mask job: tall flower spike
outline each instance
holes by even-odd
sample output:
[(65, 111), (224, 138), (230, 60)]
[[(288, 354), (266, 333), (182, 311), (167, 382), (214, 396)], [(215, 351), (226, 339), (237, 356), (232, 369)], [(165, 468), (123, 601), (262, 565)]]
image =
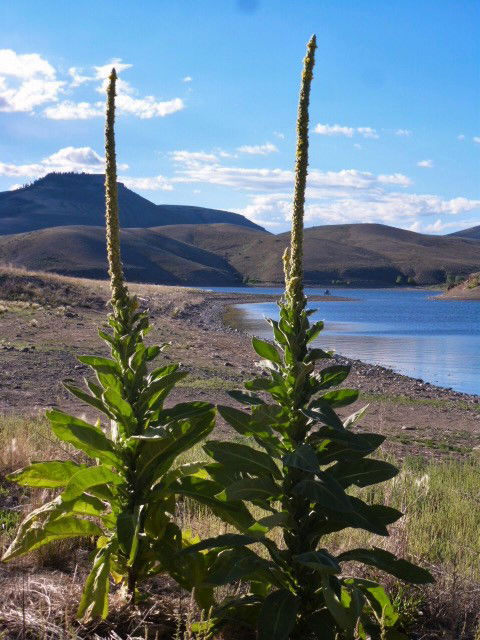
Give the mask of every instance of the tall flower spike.
[(107, 253), (111, 285), (112, 303), (114, 307), (127, 299), (128, 293), (124, 280), (120, 251), (119, 219), (116, 162), (114, 125), (115, 117), (115, 103), (117, 74), (113, 67), (110, 75), (107, 90), (105, 141), (106, 170), (105, 175), (106, 201), (106, 235)]
[(316, 43), (316, 38), (313, 34), (308, 44), (302, 75), (297, 121), (297, 140), (292, 225), (290, 250), (284, 258), (284, 265), (286, 285), (286, 301), (293, 305), (304, 306), (303, 281), (303, 229), (306, 182), (308, 169), (308, 152), (309, 104), (311, 83), (313, 78), (313, 72)]

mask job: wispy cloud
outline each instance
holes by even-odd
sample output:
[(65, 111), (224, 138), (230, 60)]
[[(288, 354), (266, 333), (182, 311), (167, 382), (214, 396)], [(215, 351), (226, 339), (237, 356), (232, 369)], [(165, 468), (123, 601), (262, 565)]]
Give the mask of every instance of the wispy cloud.
[[(0, 176), (21, 177), (37, 178), (53, 171), (65, 172), (72, 171), (96, 173), (103, 173), (104, 169), (104, 159), (96, 151), (89, 147), (77, 147), (69, 146), (63, 148), (35, 163), (26, 164), (0, 163)], [(121, 164), (119, 168), (124, 171), (129, 166), (125, 164)]]
[(58, 100), (58, 96), (65, 83), (57, 78), (56, 71), (50, 63), (37, 53), (29, 54), (18, 54), (10, 49), (0, 49), (0, 111), (7, 112), (25, 112), (30, 113), (34, 111), (36, 107)]
[(408, 129), (404, 129), (400, 128), (395, 131), (395, 135), (401, 137), (409, 137), (412, 135), (412, 131)]
[(269, 142), (262, 145), (243, 145), (237, 148), (237, 152), (253, 155), (268, 155), (272, 153), (278, 152), (278, 148), (273, 144)]
[(187, 83), (188, 83), (192, 82), (193, 78), (190, 76), (185, 76), (184, 78), (183, 76), (182, 82)]
[[(117, 58), (103, 65), (95, 66), (86, 71), (80, 67), (70, 67), (62, 77), (48, 61), (37, 53), (19, 54), (10, 49), (0, 49), (0, 112), (23, 112), (39, 114), (48, 119), (61, 120), (83, 120), (102, 116), (104, 111), (103, 103), (98, 99), (77, 101), (70, 96), (79, 88), (91, 84), (95, 93), (104, 93), (108, 76), (113, 66), (119, 74), (130, 69), (132, 65)], [(185, 108), (184, 101), (178, 97), (167, 100), (161, 100), (151, 95), (141, 96), (135, 88), (123, 78), (119, 78), (117, 85), (117, 110), (119, 114), (131, 115), (143, 119), (168, 116)]]
[(434, 165), (433, 160), (429, 159), (427, 159), (417, 162), (417, 166), (423, 168), (433, 168)]
[(315, 126), (314, 132), (323, 136), (339, 136), (352, 137), (357, 134), (365, 138), (378, 139), (379, 135), (375, 129), (371, 127), (353, 127), (336, 124), (333, 125), (320, 123)]
[(478, 144), (480, 144), (480, 136), (474, 136), (473, 139), (474, 142)]

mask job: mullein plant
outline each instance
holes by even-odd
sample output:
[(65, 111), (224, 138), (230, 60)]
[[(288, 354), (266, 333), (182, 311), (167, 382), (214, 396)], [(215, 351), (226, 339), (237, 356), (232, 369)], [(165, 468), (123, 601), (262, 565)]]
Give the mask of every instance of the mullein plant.
[[(244, 514), (236, 532), (205, 540), (181, 553), (182, 557), (193, 551), (216, 549), (220, 552), (205, 575), (204, 587), (216, 587), (239, 580), (248, 584), (248, 592), (216, 604), (203, 630), (233, 621), (255, 628), (259, 640), (277, 640), (319, 638), (323, 640), (396, 639), (406, 637), (394, 630), (398, 617), (383, 587), (370, 579), (353, 577), (351, 561), (379, 569), (410, 583), (431, 582), (430, 573), (380, 548), (356, 548), (336, 554), (326, 548), (328, 534), (354, 527), (382, 536), (388, 536), (387, 526), (403, 515), (391, 507), (362, 500), (357, 490), (393, 478), (399, 471), (389, 463), (367, 457), (385, 441), (383, 436), (354, 430), (365, 409), (341, 419), (336, 410), (356, 402), (358, 390), (337, 387), (348, 377), (350, 367), (336, 364), (317, 370), (315, 364), (333, 355), (309, 346), (323, 328), (323, 322), (310, 323), (304, 292), (302, 256), (304, 204), (308, 162), (308, 109), (316, 43), (314, 36), (308, 44), (302, 77), (297, 126), (297, 146), (291, 244), (284, 256), (285, 294), (279, 305), (279, 320), (268, 320), (273, 329), (274, 344), (255, 338), (252, 346), (261, 359), (265, 374), (246, 383), (246, 391), (233, 391), (231, 397), (249, 407), (248, 412), (220, 405), (219, 414), (244, 438), (241, 443), (210, 441), (204, 447), (213, 460), (197, 477), (197, 484), (203, 484), (202, 495), (243, 504), (246, 509), (262, 510), (265, 516), (256, 521)], [(193, 477), (178, 481), (179, 490), (188, 494), (196, 486)], [(280, 528), (280, 536), (267, 535), (275, 527)]]
[(198, 586), (213, 554), (192, 554), (172, 564), (172, 559), (178, 551), (193, 542), (175, 523), (176, 497), (171, 488), (179, 478), (199, 469), (200, 464), (192, 463), (174, 467), (177, 456), (203, 439), (214, 427), (214, 407), (207, 402), (191, 402), (165, 408), (164, 403), (175, 384), (187, 374), (176, 363), (154, 368), (149, 364), (162, 352), (162, 346), (145, 346), (144, 339), (150, 329), (148, 313), (139, 309), (137, 299), (130, 295), (124, 279), (121, 262), (114, 129), (116, 72), (112, 69), (107, 90), (106, 134), (106, 236), (111, 292), (111, 310), (106, 327), (98, 333), (110, 349), (111, 357), (81, 356), (80, 362), (89, 366), (95, 374), (95, 380), (86, 380), (86, 391), (67, 383), (69, 391), (106, 417), (106, 426), (99, 420), (94, 424), (56, 410), (47, 413), (54, 435), (91, 459), (88, 464), (69, 461), (36, 462), (11, 474), (8, 478), (22, 486), (62, 490), (53, 500), (31, 512), (21, 524), (15, 539), (2, 558), (6, 562), (54, 541), (80, 537), (96, 539), (91, 571), (86, 580), (78, 612), (79, 617), (105, 617), (108, 612), (108, 595), (111, 581), (123, 584), (133, 603), (138, 595), (137, 584), (145, 578), (168, 570), (182, 587), (195, 591), (197, 602), (205, 609), (210, 607), (212, 589)]

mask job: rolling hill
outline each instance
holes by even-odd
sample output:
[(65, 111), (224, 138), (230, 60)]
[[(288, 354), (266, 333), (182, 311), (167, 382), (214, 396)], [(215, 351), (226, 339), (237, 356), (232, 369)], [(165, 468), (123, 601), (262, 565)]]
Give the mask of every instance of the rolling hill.
[[(162, 235), (158, 230), (138, 229), (121, 230), (122, 257), (125, 273), (128, 280), (136, 282), (188, 285), (240, 285), (243, 277), (224, 259), (216, 254)], [(107, 274), (104, 227), (65, 226), (12, 235), (0, 236), (0, 262), (29, 269), (90, 278), (106, 278)]]
[[(12, 234), (59, 226), (74, 225), (103, 226), (104, 222), (105, 203), (104, 192), (104, 176), (99, 174), (51, 173), (27, 186), (14, 190), (0, 193), (0, 234)], [(157, 205), (133, 192), (122, 184), (118, 182), (118, 192), (121, 223), (123, 227), (152, 227), (174, 224), (196, 224), (227, 223), (264, 231), (262, 228), (241, 215), (230, 212), (194, 206), (168, 205)]]
[[(289, 233), (273, 235), (241, 215), (224, 211), (196, 207), (154, 204), (119, 183), (119, 200), (122, 225), (122, 252), (127, 279), (140, 282), (212, 286), (238, 285), (244, 282), (282, 284), (282, 255), (289, 242)], [(14, 191), (0, 193), (0, 262), (32, 269), (93, 278), (106, 277), (105, 243), (103, 230), (104, 210), (103, 176), (86, 174), (50, 174), (30, 185)], [(419, 285), (445, 282), (447, 274), (466, 276), (480, 270), (480, 226), (446, 236), (426, 235), (379, 224), (343, 224), (312, 227), (305, 230), (304, 251), (305, 280), (307, 284), (327, 285), (343, 283), (365, 286), (393, 286), (399, 276), (413, 278)]]
[(476, 240), (480, 240), (480, 225), (472, 227), (449, 234), (450, 237), (459, 237), (471, 239)]

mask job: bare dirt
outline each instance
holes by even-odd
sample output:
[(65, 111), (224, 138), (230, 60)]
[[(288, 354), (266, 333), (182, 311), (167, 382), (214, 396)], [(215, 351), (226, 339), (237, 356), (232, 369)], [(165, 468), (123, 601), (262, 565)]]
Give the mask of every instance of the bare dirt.
[[(0, 355), (1, 375), (0, 412), (35, 416), (52, 407), (88, 415), (90, 410), (66, 391), (62, 384), (65, 379), (81, 382), (89, 370), (75, 359), (82, 354), (106, 354), (106, 349), (96, 330), (105, 322), (107, 311), (107, 283), (48, 276), (48, 281), (25, 293), (28, 278), (26, 274), (2, 295), (2, 281), (0, 277), (0, 298), (9, 297), (0, 306)], [(167, 361), (180, 361), (191, 373), (172, 395), (171, 401), (202, 400), (208, 399), (214, 403), (231, 404), (227, 391), (241, 386), (243, 381), (258, 371), (255, 364), (258, 359), (251, 347), (249, 336), (224, 324), (232, 321), (232, 305), (243, 302), (260, 301), (258, 296), (223, 294), (173, 287), (135, 285), (131, 287), (140, 297), (141, 303), (151, 310), (153, 330), (149, 337), (151, 343), (172, 343), (160, 357)], [(480, 445), (480, 398), (433, 386), (426, 382), (399, 375), (388, 369), (353, 361), (351, 375), (345, 384), (362, 390), (358, 406), (370, 405), (363, 423), (366, 429), (388, 435), (390, 446), (397, 455), (443, 456), (467, 454)], [(62, 282), (62, 305), (55, 305), (52, 290)], [(219, 421), (217, 437), (228, 436), (228, 428)], [(65, 281), (72, 284), (65, 294)], [(43, 299), (49, 291), (48, 303)], [(19, 304), (15, 298), (24, 299)], [(347, 362), (339, 356), (338, 361)]]

